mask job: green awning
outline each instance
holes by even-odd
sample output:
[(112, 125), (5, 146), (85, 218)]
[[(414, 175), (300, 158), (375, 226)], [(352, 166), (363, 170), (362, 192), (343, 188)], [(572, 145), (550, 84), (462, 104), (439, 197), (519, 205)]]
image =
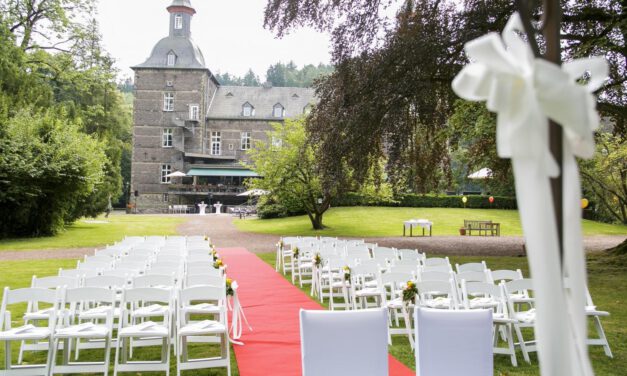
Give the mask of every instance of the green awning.
[(185, 174), (188, 176), (207, 176), (211, 177), (214, 176), (218, 177), (222, 176), (237, 177), (257, 177), (261, 176), (254, 171), (246, 169), (231, 169), (209, 168), (192, 168)]

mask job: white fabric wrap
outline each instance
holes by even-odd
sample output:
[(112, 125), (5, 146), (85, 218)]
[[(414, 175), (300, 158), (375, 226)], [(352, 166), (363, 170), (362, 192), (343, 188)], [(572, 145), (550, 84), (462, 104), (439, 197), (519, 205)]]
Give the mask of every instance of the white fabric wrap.
[(231, 340), (234, 344), (243, 345), (243, 343), (239, 341), (234, 341), (240, 339), (242, 334), (243, 322), (245, 322), (251, 332), (253, 328), (249, 325), (238, 297), (238, 285), (236, 281), (233, 281), (231, 285), (234, 292), (232, 299), (233, 301), (232, 311), (231, 334)]
[[(516, 182), (517, 200), (528, 253), (528, 259), (536, 293), (536, 335), (541, 373), (545, 375), (593, 375), (586, 344), (587, 332), (585, 309), (586, 266), (582, 242), (579, 174), (575, 157), (590, 158), (594, 152), (593, 132), (598, 126), (599, 118), (595, 108), (597, 99), (591, 93), (602, 85), (608, 73), (606, 60), (600, 57), (575, 60), (560, 66), (535, 57), (528, 45), (520, 36), (523, 29), (519, 16), (516, 12), (508, 22), (502, 34), (491, 33), (466, 43), (465, 50), (471, 61), (452, 82), (453, 89), (459, 96), (468, 100), (487, 101), (487, 109), (497, 113), (497, 147), (500, 158), (511, 158)], [(569, 279), (569, 289), (564, 289), (559, 253), (559, 245), (549, 178), (559, 175), (558, 167), (549, 150), (548, 118), (562, 125), (564, 131), (563, 156), (563, 214), (564, 220), (563, 239), (563, 276)], [(585, 86), (576, 82), (585, 75), (589, 78)]]

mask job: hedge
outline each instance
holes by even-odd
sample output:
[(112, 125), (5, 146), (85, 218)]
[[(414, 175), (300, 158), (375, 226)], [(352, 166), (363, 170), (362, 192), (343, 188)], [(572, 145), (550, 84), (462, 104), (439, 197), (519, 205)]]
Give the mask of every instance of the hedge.
[[(401, 195), (392, 200), (376, 200), (370, 197), (365, 197), (355, 193), (349, 193), (333, 200), (332, 206), (384, 206), (407, 207), (431, 207), (454, 208), (463, 208), (464, 204), (462, 200), (462, 196), (453, 196), (426, 194), (428, 195), (408, 194)], [(518, 208), (515, 197), (494, 196), (493, 204), (489, 202), (489, 196), (471, 195), (467, 195), (467, 202), (465, 206), (467, 208), (498, 209), (509, 209), (514, 210)]]

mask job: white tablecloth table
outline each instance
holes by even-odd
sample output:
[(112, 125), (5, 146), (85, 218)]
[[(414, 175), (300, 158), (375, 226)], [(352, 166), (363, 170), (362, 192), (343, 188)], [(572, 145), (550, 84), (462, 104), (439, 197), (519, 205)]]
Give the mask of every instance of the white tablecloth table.
[(406, 229), (409, 228), (410, 232), (410, 237), (413, 236), (413, 228), (418, 227), (422, 227), (422, 236), (425, 236), (425, 229), (428, 228), (429, 232), (429, 236), (432, 236), (432, 227), (433, 223), (430, 221), (426, 219), (413, 219), (405, 221), (404, 220), (403, 232), (403, 236), (406, 236)]

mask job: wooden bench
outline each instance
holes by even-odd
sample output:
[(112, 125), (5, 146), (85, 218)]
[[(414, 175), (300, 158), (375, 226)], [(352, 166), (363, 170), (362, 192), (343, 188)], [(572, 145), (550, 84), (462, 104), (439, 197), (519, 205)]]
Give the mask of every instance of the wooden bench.
[(471, 220), (464, 220), (464, 228), (466, 231), (466, 235), (470, 235), (474, 232), (479, 235), (489, 236), (500, 236), (500, 223), (495, 223), (491, 221)]

